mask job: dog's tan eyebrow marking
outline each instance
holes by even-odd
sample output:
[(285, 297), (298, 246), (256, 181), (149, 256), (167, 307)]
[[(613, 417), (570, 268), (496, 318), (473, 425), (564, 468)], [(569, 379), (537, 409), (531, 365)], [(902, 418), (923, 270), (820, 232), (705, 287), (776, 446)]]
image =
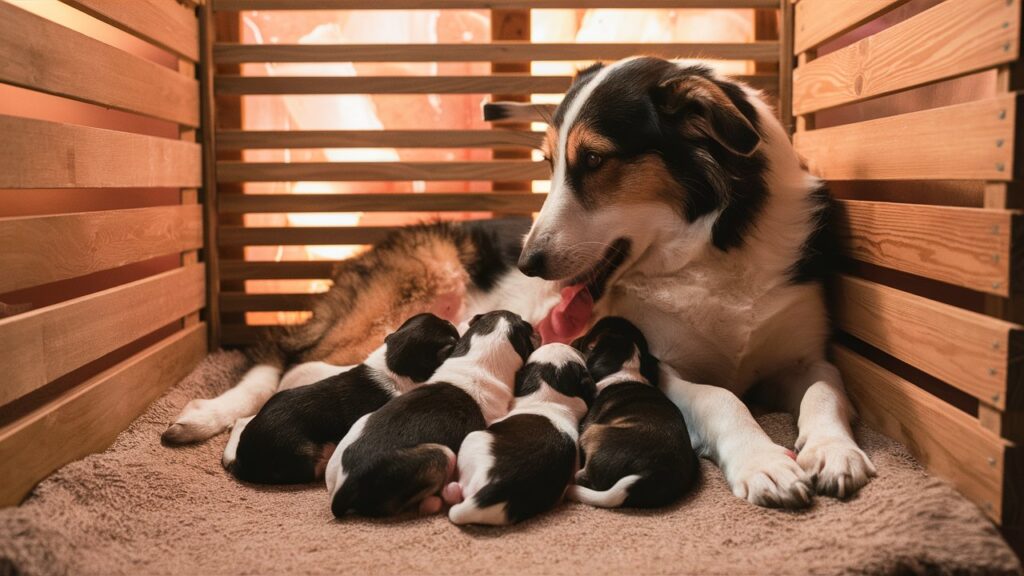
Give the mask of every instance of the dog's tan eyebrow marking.
[(567, 149), (568, 159), (570, 164), (576, 164), (580, 151), (585, 150), (589, 152), (594, 152), (598, 154), (609, 154), (615, 150), (614, 144), (607, 138), (595, 132), (589, 124), (580, 124), (572, 128), (568, 136)]

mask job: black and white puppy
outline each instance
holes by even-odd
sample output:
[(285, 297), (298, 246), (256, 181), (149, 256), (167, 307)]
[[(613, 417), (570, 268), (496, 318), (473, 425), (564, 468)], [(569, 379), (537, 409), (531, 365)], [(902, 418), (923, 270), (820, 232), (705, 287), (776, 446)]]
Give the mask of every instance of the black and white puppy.
[(551, 343), (536, 349), (516, 378), (515, 400), (508, 416), (491, 424), (487, 430), (472, 432), (464, 441), (458, 455), (459, 482), (448, 485), (444, 493), (445, 501), (456, 502), (449, 511), (449, 519), (456, 524), (504, 525), (521, 521), (550, 509), (561, 501), (577, 467), (578, 453), (577, 446), (579, 422), (594, 396), (594, 387), (581, 353), (566, 344)]
[(686, 425), (680, 411), (658, 388), (658, 362), (649, 352), (646, 340), (638, 328), (624, 318), (608, 317), (599, 321), (586, 335), (574, 342), (574, 346), (587, 355), (587, 367), (596, 384), (597, 396), (581, 427), (580, 451), (583, 468), (576, 474), (576, 486), (570, 487), (568, 494), (571, 499), (598, 507), (655, 507), (667, 505), (681, 497), (693, 484), (698, 472), (696, 455), (691, 445)]
[(234, 476), (248, 482), (281, 484), (310, 482), (322, 477), (327, 461), (338, 443), (360, 417), (380, 408), (392, 398), (428, 380), (453, 351), (460, 336), (453, 324), (432, 314), (426, 313), (411, 317), (396, 331), (385, 338), (385, 344), (373, 352), (363, 364), (311, 384), (281, 391), (273, 396), (253, 418), (238, 423), (226, 448), (223, 463)]
[(440, 493), (455, 473), (455, 455), (468, 434), (507, 414), (512, 399), (515, 376), (536, 345), (532, 326), (516, 314), (505, 311), (494, 311), (474, 317), (449, 358), (438, 369), (428, 383), (392, 400), (380, 409), (359, 419), (341, 441), (327, 465), (325, 476), (334, 515), (339, 518), (351, 510), (366, 516), (388, 516), (418, 509), (422, 514), (439, 512), (442, 505)]

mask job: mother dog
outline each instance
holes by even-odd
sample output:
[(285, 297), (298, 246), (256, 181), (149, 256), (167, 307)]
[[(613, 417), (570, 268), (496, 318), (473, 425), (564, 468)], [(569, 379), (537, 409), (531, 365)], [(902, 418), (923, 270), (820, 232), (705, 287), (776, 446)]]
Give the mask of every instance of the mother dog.
[[(796, 507), (810, 504), (813, 493), (844, 497), (860, 489), (876, 471), (851, 434), (852, 411), (837, 369), (825, 359), (828, 326), (822, 286), (824, 226), (828, 201), (818, 181), (804, 170), (779, 123), (757, 92), (698, 67), (687, 67), (658, 58), (638, 57), (581, 71), (551, 120), (544, 150), (552, 168), (552, 189), (521, 250), (517, 271), (493, 235), (479, 227), (446, 223), (405, 229), (366, 253), (339, 266), (331, 289), (307, 324), (270, 333), (264, 344), (247, 350), (253, 366), (235, 387), (215, 399), (191, 401), (163, 436), (169, 442), (199, 441), (225, 430), (238, 418), (254, 414), (276, 389), (283, 369), (297, 362), (359, 363), (402, 319), (429, 310), (459, 323), (478, 313), (501, 308), (516, 312), (537, 326), (547, 341), (568, 341), (601, 315), (623, 316), (640, 326), (665, 368), (663, 388), (686, 416), (695, 450), (718, 463), (735, 495), (760, 505)], [(798, 416), (797, 458), (766, 436), (740, 398), (757, 384), (766, 397)], [(497, 116), (515, 114), (515, 109), (498, 107)]]

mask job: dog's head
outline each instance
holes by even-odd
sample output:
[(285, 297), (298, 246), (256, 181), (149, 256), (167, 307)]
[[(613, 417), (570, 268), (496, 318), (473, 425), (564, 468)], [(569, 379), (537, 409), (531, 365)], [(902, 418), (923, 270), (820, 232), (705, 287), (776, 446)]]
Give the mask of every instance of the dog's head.
[(639, 362), (632, 369), (636, 370), (651, 384), (658, 387), (658, 360), (650, 353), (646, 339), (640, 330), (632, 322), (620, 317), (605, 317), (596, 323), (585, 335), (573, 342), (572, 346), (587, 357), (587, 367), (593, 379), (598, 381), (621, 371), (631, 362)]
[[(507, 344), (511, 346), (522, 362), (526, 360), (539, 343), (539, 338), (532, 326), (517, 314), (506, 310), (498, 310), (474, 316), (469, 322), (469, 327), (457, 344), (451, 355), (457, 357), (468, 355), (474, 346), (482, 346), (490, 348), (492, 353), (497, 347)], [(488, 338), (493, 338), (495, 342), (484, 342)], [(480, 352), (490, 355), (486, 349)]]
[(414, 316), (405, 321), (399, 329), (385, 337), (386, 350), (385, 359), (388, 369), (397, 375), (407, 377), (416, 382), (425, 382), (448, 357), (452, 352), (459, 338), (458, 331), (452, 323), (429, 313), (423, 313)]
[(640, 255), (666, 231), (675, 237), (686, 235), (688, 229), (703, 225), (707, 233), (694, 235), (694, 242), (711, 243), (723, 251), (742, 244), (743, 235), (765, 199), (765, 161), (761, 150), (760, 118), (753, 93), (701, 66), (684, 66), (655, 57), (638, 57), (582, 70), (552, 117), (543, 148), (552, 168), (551, 191), (525, 242), (518, 265), (526, 275), (587, 284), (596, 299), (613, 273), (631, 254)]
[(545, 384), (564, 396), (581, 399), (588, 406), (592, 403), (595, 392), (594, 382), (587, 369), (585, 360), (579, 351), (565, 344), (551, 343), (540, 347), (531, 354), (526, 365), (520, 370), (516, 377), (515, 395), (519, 397), (527, 396), (536, 392)]

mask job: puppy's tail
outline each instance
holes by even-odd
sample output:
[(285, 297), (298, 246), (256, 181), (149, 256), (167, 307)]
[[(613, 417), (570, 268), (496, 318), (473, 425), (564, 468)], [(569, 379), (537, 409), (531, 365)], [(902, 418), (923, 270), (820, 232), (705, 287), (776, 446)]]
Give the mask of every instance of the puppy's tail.
[(626, 476), (617, 481), (612, 487), (604, 491), (598, 491), (578, 485), (570, 485), (567, 495), (569, 499), (596, 507), (607, 508), (613, 508), (621, 506), (629, 496), (629, 490), (642, 476), (633, 474)]

